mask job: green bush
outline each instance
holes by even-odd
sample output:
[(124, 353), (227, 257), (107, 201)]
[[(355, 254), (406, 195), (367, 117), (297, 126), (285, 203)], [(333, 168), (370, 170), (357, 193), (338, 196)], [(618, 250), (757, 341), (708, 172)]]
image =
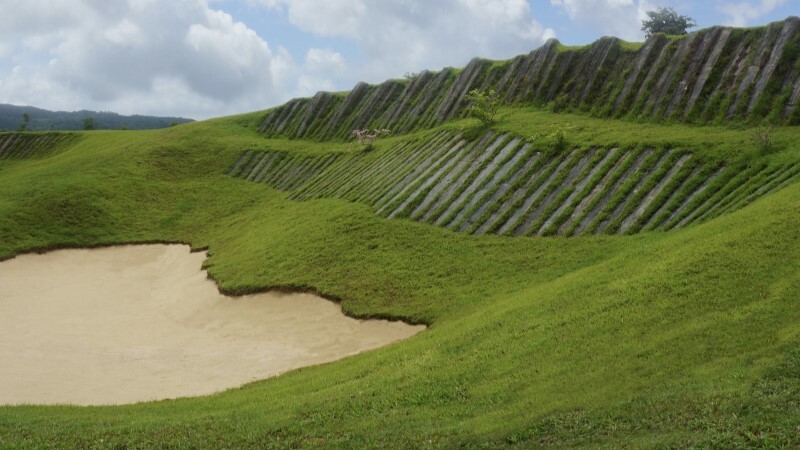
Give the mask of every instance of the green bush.
[(499, 104), (499, 100), (494, 89), (483, 90), (473, 89), (465, 97), (465, 101), (471, 103), (467, 110), (470, 116), (478, 119), (482, 124), (487, 125), (494, 123)]

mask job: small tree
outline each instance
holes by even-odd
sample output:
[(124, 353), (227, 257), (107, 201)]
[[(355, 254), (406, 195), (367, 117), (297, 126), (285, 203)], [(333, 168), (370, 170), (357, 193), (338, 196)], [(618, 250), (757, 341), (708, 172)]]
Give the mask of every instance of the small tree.
[(404, 79), (408, 81), (412, 81), (417, 78), (420, 74), (417, 72), (406, 72), (403, 77), (404, 77)]
[(94, 130), (96, 129), (96, 125), (95, 121), (92, 117), (88, 116), (84, 118), (83, 122), (83, 126), (84, 130)]
[(760, 126), (755, 130), (753, 139), (758, 147), (762, 154), (766, 154), (771, 152), (774, 148), (774, 144), (772, 136), (773, 128), (771, 124), (766, 126)]
[(671, 35), (683, 35), (687, 34), (687, 29), (697, 26), (696, 22), (691, 17), (680, 15), (670, 6), (665, 8), (659, 8), (655, 11), (647, 11), (648, 19), (642, 21), (642, 31), (645, 32), (646, 38), (650, 38), (654, 33), (663, 33)]
[(17, 129), (17, 131), (24, 132), (25, 130), (26, 132), (30, 122), (30, 117), (28, 112), (23, 112), (22, 116), (23, 120), (19, 125)]
[(465, 101), (471, 103), (467, 110), (470, 116), (477, 118), (483, 125), (490, 125), (494, 122), (494, 118), (497, 112), (499, 102), (494, 89), (483, 90), (473, 89), (465, 96)]

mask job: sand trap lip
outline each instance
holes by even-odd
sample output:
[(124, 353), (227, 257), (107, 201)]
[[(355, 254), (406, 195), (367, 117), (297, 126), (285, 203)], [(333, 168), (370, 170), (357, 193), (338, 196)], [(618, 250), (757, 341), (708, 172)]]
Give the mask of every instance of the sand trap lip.
[(232, 298), (222, 295), (200, 269), (205, 253), (190, 253), (188, 245), (136, 245), (95, 249), (59, 250), (39, 255), (21, 255), (0, 265), (0, 404), (61, 404), (94, 405), (117, 404), (209, 394), (305, 366), (328, 362), (407, 338), (426, 328), (381, 320), (357, 320), (343, 315), (338, 304), (311, 294), (264, 293)]

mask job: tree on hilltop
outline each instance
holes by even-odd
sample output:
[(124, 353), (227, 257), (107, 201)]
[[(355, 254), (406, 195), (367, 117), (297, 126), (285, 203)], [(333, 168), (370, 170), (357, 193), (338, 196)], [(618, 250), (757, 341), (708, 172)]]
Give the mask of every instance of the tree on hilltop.
[(89, 116), (86, 116), (83, 120), (83, 129), (86, 130), (95, 130), (96, 128), (96, 123), (93, 117)]
[(27, 130), (30, 123), (30, 116), (28, 112), (23, 112), (22, 117), (23, 117), (23, 121), (18, 125), (17, 131), (23, 132)]
[(654, 33), (662, 33), (670, 35), (683, 35), (687, 34), (687, 29), (697, 26), (696, 22), (691, 17), (678, 14), (674, 9), (670, 7), (659, 8), (655, 11), (647, 11), (648, 19), (642, 21), (642, 31), (645, 32), (646, 38), (650, 38)]

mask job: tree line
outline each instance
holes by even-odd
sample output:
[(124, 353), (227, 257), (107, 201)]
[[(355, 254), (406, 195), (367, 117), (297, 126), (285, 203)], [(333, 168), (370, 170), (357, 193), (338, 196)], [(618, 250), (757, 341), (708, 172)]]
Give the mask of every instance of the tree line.
[(193, 121), (192, 119), (177, 117), (162, 117), (138, 115), (127, 116), (105, 111), (98, 112), (85, 110), (69, 112), (65, 111), (51, 111), (40, 108), (5, 104), (0, 104), (0, 131), (58, 131), (63, 130), (124, 129), (134, 130), (164, 128)]

